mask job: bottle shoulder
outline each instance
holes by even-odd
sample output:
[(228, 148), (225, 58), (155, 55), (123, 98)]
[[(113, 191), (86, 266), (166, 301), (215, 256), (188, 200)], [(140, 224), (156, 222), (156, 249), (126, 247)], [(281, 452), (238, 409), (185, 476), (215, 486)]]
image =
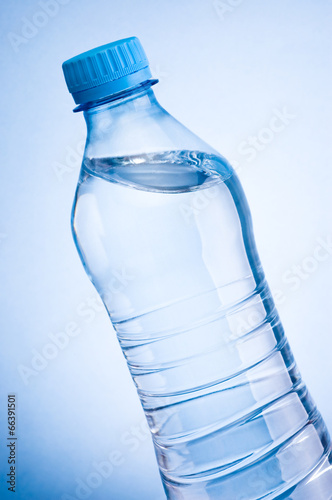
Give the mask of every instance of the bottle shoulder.
[(85, 152), (85, 156), (89, 158), (106, 157), (117, 157), (169, 151), (194, 151), (221, 156), (208, 144), (192, 132), (159, 104), (151, 90), (139, 98), (132, 99), (115, 105), (106, 106), (84, 115), (87, 122), (88, 132)]

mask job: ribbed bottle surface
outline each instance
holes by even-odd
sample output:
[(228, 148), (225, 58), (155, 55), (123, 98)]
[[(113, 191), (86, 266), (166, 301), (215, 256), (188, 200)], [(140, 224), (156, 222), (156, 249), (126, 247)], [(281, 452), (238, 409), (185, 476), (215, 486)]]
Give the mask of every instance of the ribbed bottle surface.
[(168, 498), (190, 500), (256, 500), (260, 499), (325, 500), (332, 498), (331, 444), (326, 428), (300, 377), (260, 264), (253, 237), (249, 212), (242, 189), (230, 166), (219, 157), (195, 152), (182, 151), (132, 157), (92, 159), (84, 162), (75, 202), (73, 224), (75, 238), (83, 263), (107, 307), (143, 406), (152, 434), (160, 470)]

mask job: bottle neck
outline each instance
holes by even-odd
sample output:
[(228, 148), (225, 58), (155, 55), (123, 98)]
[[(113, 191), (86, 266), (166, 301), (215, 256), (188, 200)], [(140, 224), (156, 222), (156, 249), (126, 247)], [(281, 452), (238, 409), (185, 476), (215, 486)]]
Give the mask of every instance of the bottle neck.
[(138, 152), (153, 149), (153, 145), (149, 140), (156, 130), (156, 125), (167, 112), (159, 104), (151, 87), (156, 81), (150, 80), (128, 91), (119, 94), (101, 102), (90, 103), (83, 111), (87, 127), (87, 138), (85, 156), (90, 157), (126, 156)]
[(148, 81), (133, 88), (102, 100), (91, 103), (73, 111), (78, 111), (82, 110), (83, 112), (87, 127), (88, 133), (90, 133), (95, 129), (103, 128), (108, 121), (122, 114), (125, 115), (128, 113), (139, 110), (147, 112), (152, 111), (153, 108), (160, 107), (158, 102), (151, 87), (158, 80), (151, 80), (153, 81)]

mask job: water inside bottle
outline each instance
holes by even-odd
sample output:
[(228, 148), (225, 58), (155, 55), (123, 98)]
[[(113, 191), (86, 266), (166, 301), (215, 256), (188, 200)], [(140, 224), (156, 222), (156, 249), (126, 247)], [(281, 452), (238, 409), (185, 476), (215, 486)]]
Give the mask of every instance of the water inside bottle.
[[(229, 164), (223, 158), (198, 152), (174, 151), (117, 158), (84, 159), (73, 212), (74, 237), (85, 267), (106, 305), (137, 389), (150, 426), (161, 472), (169, 499), (247, 499), (274, 498), (278, 495), (294, 500), (310, 498), (310, 482), (315, 485), (315, 500), (330, 498), (331, 471), (326, 454), (327, 432), (299, 374), (276, 310), (259, 261), (252, 232), (250, 215), (241, 186)], [(320, 476), (321, 496), (317, 496), (317, 481)]]

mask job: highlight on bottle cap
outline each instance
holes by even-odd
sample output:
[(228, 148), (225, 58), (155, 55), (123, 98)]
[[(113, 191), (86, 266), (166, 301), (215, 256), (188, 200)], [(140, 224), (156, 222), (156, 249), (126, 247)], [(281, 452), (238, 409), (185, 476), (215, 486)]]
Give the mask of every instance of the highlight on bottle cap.
[(101, 46), (78, 55), (64, 62), (62, 66), (68, 89), (72, 95), (76, 104), (82, 104), (100, 99), (131, 88), (150, 79), (152, 75), (151, 74), (148, 60), (141, 44), (137, 37), (129, 37)]

